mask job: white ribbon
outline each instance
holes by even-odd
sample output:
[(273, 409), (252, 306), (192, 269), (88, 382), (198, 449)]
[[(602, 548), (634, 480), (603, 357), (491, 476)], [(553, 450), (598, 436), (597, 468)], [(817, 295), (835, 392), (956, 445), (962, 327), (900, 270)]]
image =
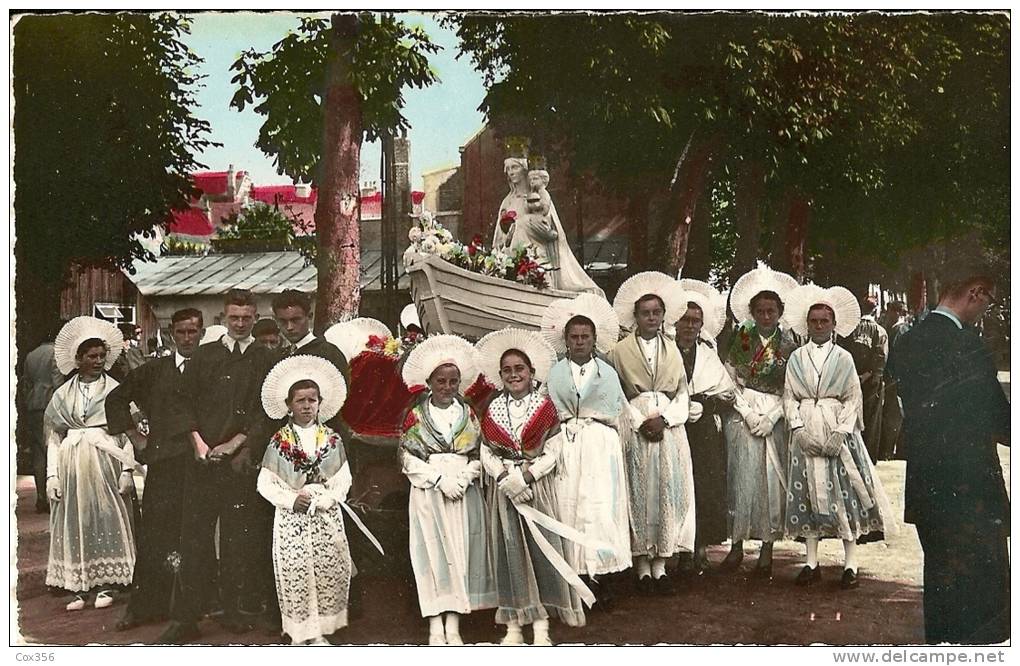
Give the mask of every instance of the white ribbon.
[(355, 524), (381, 554), (385, 555), (384, 551), (380, 543), (365, 525), (353, 509), (345, 502), (341, 501), (339, 503), (342, 508), (350, 517)]
[(82, 443), (90, 445), (108, 454), (120, 462), (124, 468), (136, 469), (140, 471), (141, 467), (134, 458), (132, 451), (118, 446), (114, 443), (119, 439), (110, 436), (103, 427), (89, 427), (87, 428), (77, 428), (69, 429), (62, 442), (72, 447)]
[(538, 511), (532, 506), (513, 501), (512, 503), (527, 525), (538, 547), (559, 574), (571, 587), (577, 591), (580, 597), (589, 608), (595, 603), (595, 596), (570, 566), (548, 541), (538, 528), (539, 525), (564, 538), (590, 549), (615, 551), (609, 544), (593, 538)]

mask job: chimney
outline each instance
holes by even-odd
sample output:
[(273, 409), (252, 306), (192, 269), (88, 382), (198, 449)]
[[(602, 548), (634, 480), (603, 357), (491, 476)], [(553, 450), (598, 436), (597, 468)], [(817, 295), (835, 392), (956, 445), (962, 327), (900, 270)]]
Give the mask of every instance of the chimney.
[(229, 164), (227, 172), (227, 186), (226, 193), (232, 201), (235, 196), (236, 187), (235, 180), (235, 173), (234, 164)]

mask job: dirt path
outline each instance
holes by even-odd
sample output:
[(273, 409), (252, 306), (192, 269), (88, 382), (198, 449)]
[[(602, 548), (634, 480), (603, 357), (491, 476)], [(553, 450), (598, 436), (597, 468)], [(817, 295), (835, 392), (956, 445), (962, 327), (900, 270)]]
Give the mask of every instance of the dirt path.
[[(802, 564), (803, 546), (787, 541), (775, 546), (775, 580), (770, 584), (755, 583), (740, 575), (710, 574), (695, 580), (672, 597), (646, 599), (635, 594), (625, 573), (617, 585), (619, 598), (612, 614), (590, 611), (587, 627), (569, 628), (553, 624), (552, 635), (556, 643), (623, 644), (677, 643), (682, 644), (909, 644), (923, 641), (923, 619), (921, 601), (921, 552), (913, 525), (905, 525), (885, 542), (860, 547), (861, 587), (854, 591), (841, 591), (838, 586), (842, 548), (838, 541), (826, 540), (819, 551), (824, 583), (808, 590), (794, 586), (793, 579)], [(108, 609), (69, 613), (63, 610), (67, 598), (50, 594), (43, 584), (48, 540), (46, 517), (33, 512), (31, 477), (19, 477), (17, 506), (20, 627), (24, 642), (79, 645), (93, 643), (122, 644), (153, 642), (162, 628), (156, 624), (118, 633), (112, 627), (124, 609), (123, 600)], [(419, 644), (426, 639), (427, 628), (418, 613), (414, 588), (405, 581), (366, 577), (361, 586), (372, 593), (365, 598), (361, 615), (334, 637), (334, 641), (353, 644)], [(464, 619), (461, 632), (468, 643), (497, 641), (502, 629), (494, 625), (492, 611), (482, 611)], [(228, 634), (207, 618), (201, 625), (203, 644), (273, 644), (274, 638), (259, 631), (239, 636)], [(902, 515), (903, 462), (882, 462), (877, 469), (898, 515)], [(751, 547), (743, 565), (746, 572), (754, 564), (756, 545)], [(719, 547), (709, 552), (714, 563), (720, 561), (727, 549)], [(1001, 448), (1008, 486), (1009, 452)]]

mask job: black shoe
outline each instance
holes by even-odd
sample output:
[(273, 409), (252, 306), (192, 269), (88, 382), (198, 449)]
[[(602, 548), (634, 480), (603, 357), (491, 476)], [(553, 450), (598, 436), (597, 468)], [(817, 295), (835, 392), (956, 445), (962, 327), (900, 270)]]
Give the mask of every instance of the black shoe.
[(654, 593), (660, 596), (668, 596), (674, 594), (676, 590), (674, 584), (673, 580), (670, 576), (664, 575), (653, 580)]
[(654, 585), (651, 576), (645, 576), (638, 579), (636, 587), (639, 593), (644, 596), (651, 596), (654, 592)]
[(129, 606), (115, 624), (115, 630), (120, 631), (126, 631), (140, 626), (144, 623), (142, 618), (136, 616)]
[(176, 621), (172, 621), (159, 637), (155, 641), (156, 644), (170, 645), (182, 645), (192, 641), (196, 640), (200, 637), (200, 633), (197, 627), (194, 623), (184, 623)]
[(840, 583), (841, 590), (855, 589), (859, 587), (859, 581), (856, 572), (850, 569), (844, 569)]
[(236, 614), (229, 615), (225, 614), (215, 620), (223, 628), (229, 632), (235, 634), (243, 634), (252, 630), (253, 626), (250, 622)]
[(282, 621), (279, 611), (275, 613), (267, 612), (260, 616), (258, 624), (265, 633), (272, 636), (282, 636)]
[(735, 572), (740, 568), (744, 555), (742, 551), (736, 551), (736, 555), (732, 549), (730, 552), (719, 566), (719, 571), (725, 573)]
[(697, 557), (694, 561), (694, 574), (698, 576), (702, 576), (712, 570), (711, 563), (707, 557)]
[(801, 586), (808, 586), (820, 581), (821, 577), (820, 568), (817, 566), (813, 568), (808, 566), (804, 566), (795, 579), (795, 584)]
[(603, 580), (592, 581), (589, 586), (592, 590), (596, 598), (596, 603), (594, 608), (607, 613), (611, 613), (615, 605), (615, 597), (609, 585), (609, 583)]
[(773, 564), (771, 560), (766, 565), (762, 565), (759, 563), (753, 570), (751, 576), (752, 578), (764, 581), (771, 582), (773, 578)]

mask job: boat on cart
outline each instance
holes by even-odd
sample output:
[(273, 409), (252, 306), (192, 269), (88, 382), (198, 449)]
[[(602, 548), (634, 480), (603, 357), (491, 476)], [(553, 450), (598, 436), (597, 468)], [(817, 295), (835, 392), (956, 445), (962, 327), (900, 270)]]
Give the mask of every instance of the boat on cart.
[(575, 298), (579, 293), (549, 288), (541, 289), (532, 286), (471, 271), (457, 266), (435, 255), (418, 254), (411, 257), (405, 268), (411, 280), (411, 295), (416, 306), (420, 322), (427, 335), (438, 333), (457, 334), (471, 340), (477, 340), (487, 333), (509, 327), (540, 330), (542, 314), (553, 300)]

